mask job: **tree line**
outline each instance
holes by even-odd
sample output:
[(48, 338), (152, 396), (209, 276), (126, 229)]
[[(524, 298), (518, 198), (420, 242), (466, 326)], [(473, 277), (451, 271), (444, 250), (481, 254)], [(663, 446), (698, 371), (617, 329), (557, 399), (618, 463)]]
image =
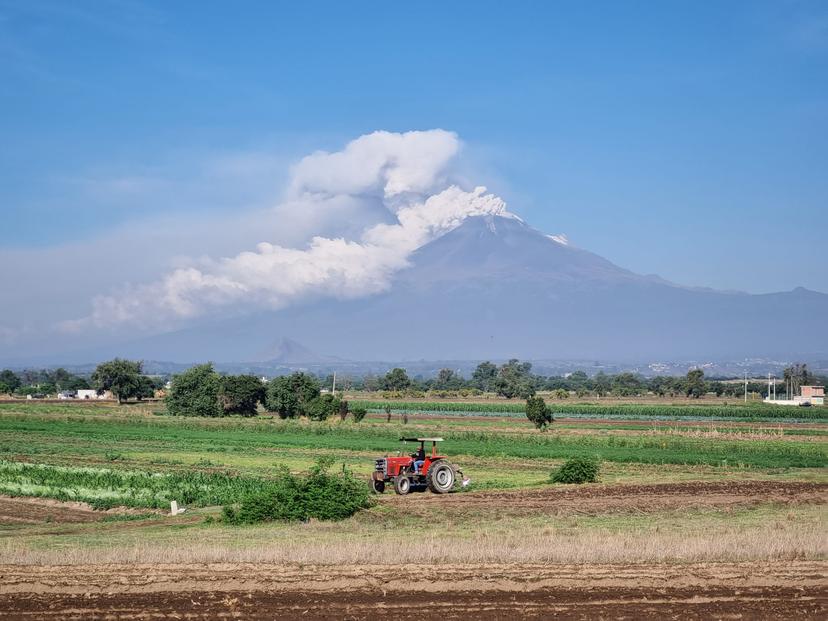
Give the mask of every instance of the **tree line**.
[[(469, 378), (452, 369), (443, 368), (432, 378), (410, 377), (404, 368), (394, 368), (381, 376), (369, 375), (357, 378), (339, 376), (336, 381), (340, 389), (383, 393), (387, 396), (416, 396), (451, 397), (493, 393), (501, 397), (526, 399), (540, 392), (551, 392), (553, 397), (564, 399), (574, 394), (580, 398), (609, 396), (632, 397), (645, 395), (701, 397), (706, 394), (739, 398), (744, 392), (744, 383), (706, 378), (702, 369), (692, 369), (684, 376), (657, 376), (648, 378), (631, 372), (612, 374), (598, 373), (590, 377), (583, 370), (562, 376), (546, 376), (533, 373), (531, 363), (513, 359), (499, 365), (487, 361), (479, 363)], [(173, 392), (185, 394), (188, 382), (195, 382), (201, 388), (193, 395), (210, 396), (196, 401), (199, 405), (193, 406), (204, 415), (250, 414), (259, 405), (284, 417), (307, 416), (322, 419), (343, 406), (339, 397), (323, 394), (320, 387), (333, 385), (333, 376), (321, 377), (301, 372), (279, 377), (265, 383), (253, 375), (220, 375), (210, 364), (198, 366), (172, 377)], [(11, 371), (7, 369), (0, 372), (0, 394), (50, 396), (66, 390), (96, 389), (100, 394), (108, 390), (121, 402), (152, 397), (165, 386), (166, 377), (144, 375), (142, 362), (117, 358), (100, 364), (87, 376), (72, 374), (64, 369)], [(827, 383), (828, 378), (813, 375), (805, 364), (797, 363), (786, 368), (776, 390), (784, 394), (786, 385), (795, 395), (802, 385)], [(766, 394), (767, 381), (753, 381), (748, 384), (749, 393)], [(176, 399), (171, 397), (172, 408), (176, 408)]]
[(306, 417), (319, 422), (337, 414), (344, 421), (349, 415), (357, 422), (361, 421), (368, 411), (362, 407), (350, 407), (348, 401), (332, 393), (323, 393), (319, 379), (307, 373), (299, 372), (265, 381), (251, 375), (219, 375), (210, 364), (199, 365), (173, 377), (166, 401), (168, 412), (176, 416), (195, 416), (218, 417), (231, 415), (256, 416), (260, 403), (267, 411), (275, 413), (282, 419)]

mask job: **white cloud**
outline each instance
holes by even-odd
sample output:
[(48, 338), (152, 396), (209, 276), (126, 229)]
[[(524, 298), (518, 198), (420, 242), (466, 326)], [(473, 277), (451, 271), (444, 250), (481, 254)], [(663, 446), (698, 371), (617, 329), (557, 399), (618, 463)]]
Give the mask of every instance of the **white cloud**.
[(353, 140), (341, 151), (333, 153), (318, 152), (304, 158), (293, 168), (290, 189), (294, 196), (321, 194), (326, 195), (376, 195), (385, 199), (392, 205), (397, 197), (414, 195), (421, 196), (432, 193), (441, 186), (446, 187), (447, 166), (458, 152), (460, 144), (456, 134), (442, 130), (395, 133), (378, 131)]
[(92, 314), (82, 319), (63, 322), (60, 328), (69, 333), (91, 326), (104, 327), (128, 323), (150, 328), (162, 323), (191, 318), (237, 305), (278, 309), (315, 295), (352, 299), (386, 290), (395, 272), (406, 266), (409, 255), (424, 244), (455, 228), (468, 216), (506, 214), (505, 202), (480, 187), (468, 192), (450, 183), (450, 165), (460, 146), (456, 135), (440, 130), (397, 134), (378, 132), (360, 137), (337, 153), (316, 153), (301, 160), (292, 170), (288, 201), (277, 209), (280, 216), (289, 220), (317, 211), (335, 217), (336, 208), (356, 202), (361, 205), (379, 202), (386, 213), (354, 238), (314, 236), (304, 248), (296, 249), (262, 241), (255, 249), (217, 260), (208, 259), (174, 270), (153, 283), (129, 287), (117, 293), (94, 298)]

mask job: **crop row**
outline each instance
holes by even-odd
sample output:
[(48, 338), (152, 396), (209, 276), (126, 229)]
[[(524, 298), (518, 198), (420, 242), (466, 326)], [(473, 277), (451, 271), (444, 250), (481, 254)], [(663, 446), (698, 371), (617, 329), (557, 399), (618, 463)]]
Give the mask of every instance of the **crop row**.
[[(611, 405), (597, 404), (570, 404), (553, 402), (548, 404), (555, 415), (598, 416), (617, 418), (682, 418), (762, 418), (787, 419), (828, 420), (828, 407), (790, 407), (765, 404), (733, 405), (682, 405), (616, 404)], [(494, 403), (444, 402), (360, 401), (354, 400), (351, 405), (359, 405), (373, 412), (382, 412), (389, 408), (392, 412), (425, 413), (492, 414), (505, 414), (520, 415), (525, 413), (525, 403), (498, 402)]]
[[(24, 455), (54, 455), (58, 452), (73, 452), (80, 455), (104, 455), (113, 445), (128, 454), (130, 449), (173, 456), (177, 453), (238, 453), (272, 455), (277, 461), (279, 448), (323, 449), (338, 451), (344, 456), (356, 452), (381, 454), (399, 449), (399, 436), (406, 433), (406, 427), (398, 424), (348, 425), (291, 421), (239, 421), (239, 426), (224, 424), (217, 426), (209, 422), (156, 417), (136, 421), (114, 420), (92, 417), (76, 420), (53, 420), (35, 417), (0, 417), (0, 452)], [(648, 435), (611, 435), (593, 434), (563, 435), (552, 433), (519, 434), (490, 432), (457, 432), (441, 428), (439, 432), (446, 440), (444, 450), (452, 455), (557, 459), (587, 454), (618, 462), (720, 465), (724, 463), (766, 467), (823, 467), (828, 463), (823, 443), (770, 440), (736, 440)]]
[(233, 476), (223, 473), (196, 471), (157, 473), (137, 471), (79, 467), (68, 467), (0, 461), (0, 493), (13, 496), (34, 496), (87, 502), (97, 508), (103, 509), (116, 506), (124, 506), (142, 508), (166, 508), (172, 499), (188, 505), (207, 506), (237, 502), (253, 491), (260, 491), (268, 482), (252, 477)]

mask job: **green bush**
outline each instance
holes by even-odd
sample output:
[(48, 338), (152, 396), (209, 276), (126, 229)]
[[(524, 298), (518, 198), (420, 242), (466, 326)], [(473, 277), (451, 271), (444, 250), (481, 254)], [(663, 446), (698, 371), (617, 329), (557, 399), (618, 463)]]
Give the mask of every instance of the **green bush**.
[(543, 431), (547, 425), (553, 422), (552, 412), (541, 397), (531, 396), (526, 400), (526, 416), (537, 428)]
[(365, 417), (367, 413), (367, 408), (360, 406), (354, 406), (350, 411), (353, 417), (354, 422), (359, 422)]
[(331, 460), (320, 460), (307, 476), (295, 476), (283, 467), (277, 479), (270, 485), (245, 497), (239, 505), (224, 506), (223, 520), (232, 524), (249, 524), (272, 521), (305, 521), (312, 519), (337, 521), (348, 518), (360, 510), (370, 507), (372, 503), (369, 487), (344, 468), (337, 474), (328, 473)]
[(600, 462), (596, 458), (584, 457), (575, 457), (567, 461), (551, 475), (551, 481), (555, 483), (578, 484), (596, 481), (600, 467)]

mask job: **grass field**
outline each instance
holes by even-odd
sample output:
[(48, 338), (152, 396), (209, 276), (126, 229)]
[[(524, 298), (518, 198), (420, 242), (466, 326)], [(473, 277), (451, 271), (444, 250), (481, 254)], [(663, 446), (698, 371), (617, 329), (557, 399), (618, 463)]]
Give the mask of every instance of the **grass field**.
[[(0, 403), (0, 495), (87, 502), (91, 507), (78, 522), (62, 523), (59, 517), (46, 523), (11, 518), (0, 527), (0, 552), (7, 560), (36, 559), (60, 552), (78, 560), (153, 557), (175, 548), (177, 554), (194, 558), (243, 559), (262, 554), (275, 560), (287, 556), (319, 562), (326, 553), (342, 559), (388, 561), (407, 533), (416, 532), (440, 545), (404, 548), (411, 559), (437, 555), (456, 561), (477, 561), (504, 555), (524, 559), (580, 559), (590, 550), (605, 562), (629, 556), (669, 559), (787, 556), (815, 558), (825, 554), (823, 488), (828, 482), (828, 425), (815, 418), (807, 424), (749, 424), (735, 420), (676, 423), (635, 420), (567, 420), (542, 434), (518, 417), (411, 416), (407, 425), (397, 417), (372, 416), (360, 423), (288, 421), (262, 416), (255, 419), (194, 419), (167, 417), (161, 404), (128, 405)], [(241, 528), (205, 523), (206, 516), (218, 517), (220, 506), (268, 483), (281, 463), (296, 472), (307, 471), (320, 456), (329, 456), (361, 476), (368, 476), (375, 457), (398, 451), (400, 435), (439, 435), (445, 438), (442, 449), (473, 481), (467, 492), (449, 496), (455, 504), (439, 506), (441, 519), (435, 521), (425, 512), (431, 493), (398, 498), (388, 494), (373, 508), (342, 523), (280, 524)], [(568, 457), (593, 454), (603, 461), (599, 484), (578, 488), (598, 490), (595, 498), (572, 499), (568, 487), (548, 484), (550, 472)], [(114, 506), (162, 510), (174, 499), (190, 507), (185, 517), (112, 513)], [(782, 485), (778, 488), (707, 489), (715, 503), (700, 502), (698, 493), (680, 486)], [(673, 502), (654, 501), (652, 486), (676, 485)], [(608, 509), (614, 490), (623, 490), (622, 497), (639, 499)], [(521, 533), (535, 531), (545, 545), (538, 549)], [(101, 522), (92, 508), (110, 508)], [(808, 491), (789, 492), (796, 485), (818, 486)], [(8, 510), (16, 516), (25, 498)]]

